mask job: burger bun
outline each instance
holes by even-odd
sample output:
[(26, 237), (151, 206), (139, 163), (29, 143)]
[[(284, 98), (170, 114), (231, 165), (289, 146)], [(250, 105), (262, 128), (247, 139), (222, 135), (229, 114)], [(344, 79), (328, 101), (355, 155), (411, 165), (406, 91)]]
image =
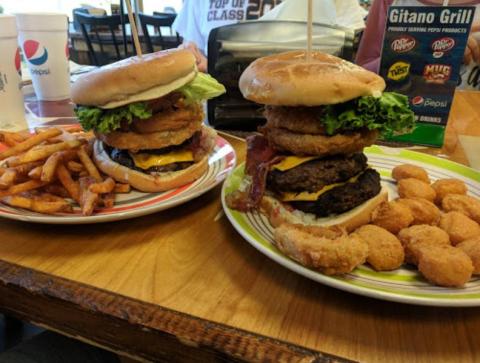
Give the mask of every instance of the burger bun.
[(333, 226), (345, 228), (346, 232), (351, 232), (363, 225), (370, 223), (373, 210), (381, 203), (388, 200), (388, 190), (383, 186), (380, 193), (358, 206), (347, 212), (330, 217), (322, 218), (318, 218), (312, 214), (305, 213), (299, 210), (291, 210), (286, 208), (284, 204), (277, 199), (269, 195), (264, 195), (261, 201), (260, 211), (268, 218), (271, 225), (276, 228), (285, 223), (300, 225), (312, 225), (328, 227), (333, 227)]
[(311, 58), (307, 61), (305, 51), (293, 51), (260, 58), (251, 63), (243, 73), (239, 81), (240, 90), (245, 98), (260, 104), (282, 106), (316, 106), (341, 103), (363, 96), (380, 94), (384, 90), (386, 85), (383, 78), (372, 72), (335, 56), (316, 51), (311, 52)]

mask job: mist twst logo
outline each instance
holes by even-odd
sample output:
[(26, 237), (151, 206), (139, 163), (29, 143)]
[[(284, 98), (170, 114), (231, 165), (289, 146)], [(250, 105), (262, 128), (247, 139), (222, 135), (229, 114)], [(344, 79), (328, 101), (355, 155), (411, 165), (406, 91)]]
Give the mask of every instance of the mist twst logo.
[(34, 40), (26, 40), (23, 45), (24, 54), (28, 62), (33, 65), (38, 66), (42, 65), (47, 62), (48, 56), (48, 52), (46, 48), (40, 46), (40, 43)]

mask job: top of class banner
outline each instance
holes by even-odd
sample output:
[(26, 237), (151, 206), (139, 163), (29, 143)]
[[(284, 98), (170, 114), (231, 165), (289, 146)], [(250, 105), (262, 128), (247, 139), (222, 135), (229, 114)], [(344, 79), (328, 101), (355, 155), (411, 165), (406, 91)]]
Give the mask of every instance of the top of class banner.
[(421, 24), (432, 24), (437, 23), (446, 25), (447, 24), (453, 24), (457, 25), (462, 24), (470, 24), (473, 19), (474, 13), (474, 7), (469, 8), (461, 7), (458, 8), (452, 7), (445, 8), (440, 11), (425, 11), (429, 8), (421, 7), (415, 7), (401, 8), (397, 8), (392, 8), (389, 14), (389, 21), (391, 25), (396, 24), (400, 25)]

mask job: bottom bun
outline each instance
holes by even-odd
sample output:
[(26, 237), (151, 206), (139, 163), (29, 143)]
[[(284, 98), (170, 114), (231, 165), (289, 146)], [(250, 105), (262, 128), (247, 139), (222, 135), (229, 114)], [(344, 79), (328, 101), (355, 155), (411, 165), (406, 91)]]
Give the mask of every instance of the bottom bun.
[[(116, 181), (129, 184), (134, 188), (143, 192), (162, 192), (182, 186), (194, 181), (202, 176), (208, 169), (208, 161), (211, 150), (200, 160), (187, 168), (179, 171), (159, 173), (153, 175), (140, 172), (124, 166), (112, 160), (104, 148), (103, 142), (96, 140), (94, 144), (93, 156), (96, 164), (101, 171), (115, 179)], [(215, 133), (210, 133), (209, 137), (214, 137)]]
[(350, 233), (361, 226), (371, 222), (371, 215), (373, 211), (378, 205), (384, 201), (388, 201), (388, 190), (383, 186), (380, 193), (358, 206), (347, 212), (330, 217), (318, 218), (314, 215), (298, 210), (289, 208), (277, 199), (271, 196), (263, 196), (261, 203), (261, 212), (266, 215), (269, 220), (271, 225), (276, 228), (285, 223), (301, 225), (336, 226), (344, 228)]

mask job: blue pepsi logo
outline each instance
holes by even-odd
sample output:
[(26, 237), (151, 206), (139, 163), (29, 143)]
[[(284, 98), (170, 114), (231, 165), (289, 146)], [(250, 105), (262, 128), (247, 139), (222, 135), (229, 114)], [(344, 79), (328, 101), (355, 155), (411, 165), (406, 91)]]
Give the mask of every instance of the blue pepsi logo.
[(40, 43), (34, 40), (26, 40), (23, 45), (23, 50), (27, 61), (33, 65), (38, 66), (42, 65), (47, 62), (48, 56), (48, 52), (46, 48), (40, 46)]

